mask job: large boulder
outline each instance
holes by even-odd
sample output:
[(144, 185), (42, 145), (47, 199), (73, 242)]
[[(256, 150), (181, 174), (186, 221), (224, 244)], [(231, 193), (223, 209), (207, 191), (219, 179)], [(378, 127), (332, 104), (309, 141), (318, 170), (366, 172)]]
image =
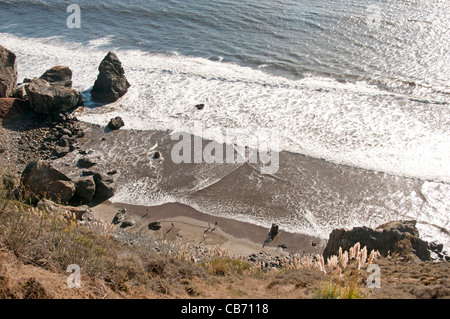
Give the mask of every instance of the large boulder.
[(99, 66), (99, 74), (94, 84), (91, 94), (93, 101), (103, 103), (111, 103), (116, 101), (126, 93), (130, 85), (125, 76), (124, 70), (120, 61), (115, 53), (109, 52)]
[(0, 97), (8, 97), (12, 96), (15, 91), (17, 82), (17, 77), (18, 73), (17, 72), (16, 55), (12, 52), (4, 47), (0, 46)]
[(71, 197), (70, 194), (73, 194), (75, 187), (68, 177), (53, 167), (48, 162), (41, 160), (36, 160), (29, 163), (25, 168), (21, 176), (21, 183), (24, 187), (25, 195), (29, 198), (32, 203), (45, 197), (49, 197), (56, 200), (60, 200), (66, 202), (70, 201)]
[(7, 120), (12, 119), (17, 116), (21, 114), (26, 110), (30, 107), (29, 106), (28, 102), (20, 99), (14, 98), (0, 98), (0, 120)]
[(26, 87), (27, 94), (30, 104), (30, 106), (34, 113), (39, 114), (52, 115), (66, 112), (83, 104), (83, 99), (81, 93), (72, 89), (58, 85), (51, 85), (50, 83), (43, 79), (34, 78)]
[(96, 189), (94, 197), (95, 202), (102, 202), (110, 198), (114, 195), (115, 191), (115, 183), (113, 178), (108, 176), (105, 176), (99, 173), (94, 173), (93, 177), (95, 184)]
[(52, 182), (48, 184), (47, 191), (48, 189), (48, 195), (50, 196), (51, 200), (57, 202), (65, 204), (69, 203), (75, 194), (76, 188), (75, 184), (71, 181), (59, 180)]
[(72, 87), (72, 72), (70, 68), (69, 67), (61, 66), (55, 66), (45, 72), (40, 78), (47, 81), (49, 84), (54, 85), (58, 85), (70, 88)]
[(81, 202), (84, 203), (88, 203), (92, 201), (94, 197), (96, 189), (95, 182), (93, 176), (85, 176), (87, 177), (83, 177), (76, 181), (76, 194)]
[(396, 221), (384, 224), (374, 229), (367, 227), (356, 227), (351, 230), (343, 229), (334, 229), (331, 233), (323, 254), (325, 260), (332, 255), (338, 255), (340, 246), (344, 251), (349, 249), (359, 242), (362, 247), (367, 246), (368, 251), (375, 250), (379, 251), (381, 255), (386, 256), (390, 253), (393, 254), (398, 253), (409, 258), (418, 258), (423, 261), (430, 260), (430, 252), (428, 249), (428, 243), (419, 238), (419, 233), (416, 227), (416, 220), (409, 221)]

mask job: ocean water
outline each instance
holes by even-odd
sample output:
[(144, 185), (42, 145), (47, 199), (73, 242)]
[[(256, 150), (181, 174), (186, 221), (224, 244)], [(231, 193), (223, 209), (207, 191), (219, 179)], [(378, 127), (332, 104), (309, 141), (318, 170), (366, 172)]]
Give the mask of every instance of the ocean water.
[[(220, 211), (230, 216), (265, 225), (277, 218), (288, 230), (325, 235), (334, 227), (377, 223), (400, 217), (416, 218), (429, 236), (450, 244), (450, 62), (450, 2), (443, 0), (385, 1), (359, 0), (308, 0), (136, 1), (78, 1), (81, 11), (81, 29), (67, 28), (69, 2), (48, 0), (22, 1), (0, 1), (0, 44), (18, 54), (19, 79), (37, 77), (53, 65), (68, 65), (73, 71), (74, 88), (83, 92), (86, 107), (77, 117), (89, 123), (105, 125), (111, 117), (119, 115), (125, 120), (127, 130), (183, 130), (195, 134), (194, 125), (200, 123), (209, 130), (204, 137), (218, 141), (226, 128), (254, 132), (261, 128), (278, 137), (278, 149), (294, 154), (303, 155), (335, 165), (331, 176), (312, 176), (313, 169), (301, 170), (298, 157), (281, 157), (278, 185), (258, 179), (262, 196), (252, 201), (232, 193), (218, 199), (212, 190), (227, 183), (230, 173), (226, 168), (212, 178), (210, 170), (206, 170), (186, 191), (177, 194), (167, 191), (157, 199), (149, 194), (155, 191), (155, 185), (138, 175), (117, 193), (113, 200), (148, 205), (179, 199), (212, 214)], [(98, 64), (111, 49), (117, 53), (132, 86), (127, 94), (116, 103), (100, 106), (91, 101), (89, 92), (96, 78)], [(347, 190), (340, 190), (336, 181), (343, 178), (338, 167), (345, 171)], [(148, 147), (144, 142), (128, 144), (129, 152)], [(242, 167), (243, 175), (253, 182), (258, 174)], [(369, 179), (372, 187), (358, 189), (350, 184), (358, 185)], [(199, 113), (193, 106), (203, 102), (206, 108)], [(336, 210), (348, 212), (341, 218), (334, 218)], [(157, 193), (166, 188), (159, 179)], [(288, 182), (287, 176), (295, 178), (297, 183)], [(357, 168), (357, 173), (344, 167)], [(375, 185), (386, 187), (382, 192)], [(214, 192), (223, 193), (223, 186)]]

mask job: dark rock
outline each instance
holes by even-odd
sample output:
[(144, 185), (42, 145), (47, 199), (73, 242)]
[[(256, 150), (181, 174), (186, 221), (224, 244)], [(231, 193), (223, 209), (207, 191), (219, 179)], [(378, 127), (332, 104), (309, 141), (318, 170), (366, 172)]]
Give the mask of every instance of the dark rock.
[(92, 201), (94, 197), (96, 189), (95, 182), (93, 176), (88, 176), (86, 177), (80, 178), (80, 179), (76, 181), (75, 186), (76, 184), (76, 194), (81, 202), (84, 203), (88, 203)]
[(148, 229), (155, 231), (162, 229), (160, 228), (162, 227), (160, 222), (152, 222), (154, 223), (150, 223), (148, 226)]
[(48, 190), (50, 197), (53, 201), (66, 204), (69, 203), (75, 194), (75, 189), (76, 191), (75, 184), (71, 181), (58, 180), (52, 182), (48, 184)]
[(117, 174), (117, 170), (114, 170), (107, 172), (107, 175), (111, 176)]
[(77, 163), (80, 168), (90, 168), (97, 164), (96, 163), (89, 159), (85, 158), (80, 158)]
[(22, 84), (16, 86), (11, 97), (20, 99), (24, 100), (28, 100), (27, 94), (26, 91), (26, 86)]
[(66, 135), (70, 137), (72, 136), (72, 134), (71, 130), (70, 130), (66, 128), (62, 128), (61, 130), (60, 128), (60, 133), (64, 135)]
[(63, 113), (59, 113), (59, 114), (54, 116), (54, 120), (59, 123), (62, 123), (66, 121), (67, 119), (67, 118)]
[(70, 147), (68, 146), (61, 146), (57, 145), (53, 150), (52, 155), (56, 157), (56, 158), (60, 158), (66, 156), (69, 152), (70, 154)]
[(112, 221), (112, 223), (116, 225), (121, 223), (125, 220), (125, 216), (127, 212), (125, 208), (120, 208), (119, 210), (114, 217)]
[(90, 170), (83, 170), (81, 175), (84, 176), (92, 176), (96, 173)]
[(414, 236), (419, 237), (419, 233), (416, 227), (416, 225), (417, 221), (413, 220), (404, 220), (402, 221), (394, 221), (386, 223), (377, 227), (376, 229), (379, 230), (392, 231), (390, 232), (397, 231), (401, 233), (408, 233)]
[(133, 219), (128, 219), (124, 221), (123, 221), (121, 225), (121, 228), (125, 228), (134, 226), (136, 223), (137, 222)]
[[(22, 173), (21, 178), (21, 182), (25, 189), (25, 191), (29, 192), (30, 198), (32, 202), (43, 198), (47, 195), (51, 195), (49, 191), (49, 186), (52, 182), (59, 181), (66, 181), (70, 182), (71, 180), (65, 175), (51, 166), (50, 164), (41, 160), (33, 161), (28, 164)], [(54, 184), (53, 187), (57, 187)]]
[(84, 150), (79, 150), (79, 154), (82, 155), (88, 155), (88, 152)]
[(46, 71), (40, 78), (44, 80), (45, 80), (52, 85), (58, 85), (70, 88), (72, 87), (72, 72), (69, 67), (61, 66), (56, 66)]
[(121, 117), (116, 117), (112, 119), (111, 119), (109, 123), (108, 124), (108, 128), (110, 128), (112, 130), (117, 130), (124, 126), (125, 125)]
[(195, 106), (198, 110), (202, 110), (205, 106), (205, 104), (198, 104)]
[(443, 244), (441, 244), (437, 242), (431, 242), (429, 245), (430, 250), (437, 253), (442, 253), (444, 247)]
[(96, 173), (93, 175), (96, 187), (96, 190), (94, 198), (97, 201), (104, 201), (110, 198), (114, 195), (115, 191), (115, 184), (113, 179), (111, 178), (106, 178), (100, 174)]
[(69, 137), (66, 135), (64, 135), (58, 140), (57, 145), (61, 147), (69, 147), (70, 145)]
[(107, 103), (111, 103), (117, 100), (125, 94), (130, 86), (130, 85), (125, 76), (124, 70), (120, 61), (115, 53), (109, 52), (105, 58), (104, 58), (99, 67), (99, 74), (97, 79), (91, 92), (92, 99), (96, 102)]
[(5, 121), (10, 120), (24, 113), (29, 107), (29, 106), (28, 102), (21, 99), (15, 98), (0, 98), (0, 119), (2, 119)]
[(160, 152), (155, 152), (152, 158), (153, 160), (157, 160), (161, 158), (161, 156)]
[(30, 106), (34, 113), (48, 115), (57, 114), (68, 111), (83, 104), (83, 101), (81, 93), (75, 90), (58, 85), (50, 85), (46, 80), (35, 78), (26, 87), (27, 94), (30, 104)]
[(0, 45), (0, 98), (10, 97), (15, 91), (17, 83), (17, 74), (18, 76), (17, 69), (16, 56), (14, 53)]
[(341, 229), (336, 229), (331, 232), (328, 242), (323, 254), (325, 260), (332, 255), (337, 255), (341, 246), (344, 251), (349, 249), (359, 242), (362, 247), (367, 246), (368, 251), (375, 250), (379, 251), (381, 255), (386, 256), (390, 253), (398, 253), (404, 256), (413, 258), (416, 256), (423, 261), (430, 260), (430, 252), (428, 249), (428, 243), (422, 240), (418, 236), (418, 231), (415, 226), (416, 221), (397, 221), (382, 225), (374, 229), (366, 227), (356, 227), (351, 230)]

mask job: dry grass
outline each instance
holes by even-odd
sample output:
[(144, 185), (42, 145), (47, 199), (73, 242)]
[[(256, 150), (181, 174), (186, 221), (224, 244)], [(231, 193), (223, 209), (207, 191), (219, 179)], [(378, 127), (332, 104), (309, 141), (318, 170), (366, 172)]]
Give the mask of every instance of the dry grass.
[(315, 298), (322, 299), (356, 299), (363, 298), (362, 287), (366, 285), (367, 274), (366, 271), (367, 267), (375, 262), (381, 255), (376, 251), (372, 251), (368, 257), (367, 252), (367, 247), (361, 248), (360, 243), (356, 243), (350, 250), (344, 252), (340, 247), (338, 256), (335, 255), (328, 257), (326, 265), (322, 256), (318, 256), (318, 263), (321, 271), (325, 274), (329, 273), (328, 279), (324, 280), (322, 288), (315, 294)]
[[(76, 221), (74, 215), (42, 211), (28, 204), (26, 191), (19, 192), (25, 196), (12, 197), (14, 187), (10, 176), (3, 174), (0, 181), (0, 298), (245, 298), (333, 298), (346, 299), (399, 296), (409, 298), (441, 298), (449, 295), (448, 264), (434, 264), (412, 265), (379, 259), (377, 252), (368, 252), (358, 244), (347, 252), (340, 251), (338, 256), (332, 256), (325, 262), (322, 256), (278, 259), (279, 267), (268, 270), (261, 264), (248, 263), (242, 256), (236, 256), (219, 246), (200, 251), (194, 247), (182, 246), (177, 242), (165, 241), (157, 244), (163, 248), (159, 254), (120, 242), (113, 235), (113, 228), (104, 222), (82, 223)], [(383, 267), (383, 289), (370, 292), (365, 287), (367, 266), (376, 262)], [(67, 289), (67, 265), (79, 264), (82, 274), (83, 289)]]

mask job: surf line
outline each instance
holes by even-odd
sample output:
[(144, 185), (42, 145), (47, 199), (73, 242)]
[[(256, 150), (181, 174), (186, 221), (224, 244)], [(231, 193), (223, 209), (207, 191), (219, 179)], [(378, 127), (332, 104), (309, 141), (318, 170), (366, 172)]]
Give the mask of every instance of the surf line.
[[(279, 159), (280, 137), (273, 131), (261, 128), (248, 128), (244, 129), (230, 128), (226, 128), (224, 131), (218, 128), (210, 128), (204, 129), (203, 123), (197, 121), (194, 123), (193, 134), (180, 131), (172, 132), (171, 137), (171, 141), (180, 141), (173, 146), (171, 153), (171, 157), (173, 162), (177, 164), (184, 163), (193, 163), (197, 164), (206, 163), (210, 164), (214, 163), (221, 164), (225, 163), (230, 164), (243, 164), (247, 162), (254, 164), (261, 164), (260, 170), (262, 174), (274, 174), (278, 172), (279, 166)], [(210, 136), (214, 136), (214, 140), (207, 140)]]

